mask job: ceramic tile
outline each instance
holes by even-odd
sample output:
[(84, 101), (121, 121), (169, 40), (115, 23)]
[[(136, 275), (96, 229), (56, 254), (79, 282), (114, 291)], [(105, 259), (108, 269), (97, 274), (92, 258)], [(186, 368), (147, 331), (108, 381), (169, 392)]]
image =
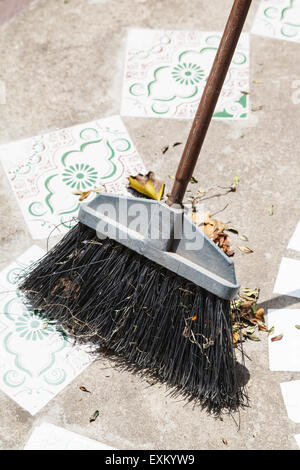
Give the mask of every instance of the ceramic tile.
[(300, 261), (289, 258), (283, 257), (280, 266), (273, 292), (279, 294), (300, 298), (300, 287), (299, 283), (300, 275)]
[[(155, 30), (147, 29), (131, 29), (128, 34), (126, 62), (123, 88), (122, 115), (135, 116), (169, 118), (193, 118), (203, 92), (222, 34), (217, 32)], [(241, 92), (249, 90), (249, 33), (243, 33), (240, 40), (222, 91), (214, 116), (220, 119), (245, 119), (248, 115), (248, 95)]]
[(295, 381), (285, 382), (280, 384), (283, 397), (289, 418), (296, 423), (300, 423), (300, 380)]
[(56, 327), (56, 323), (48, 319), (41, 313), (27, 309), (21, 300), (16, 286), (20, 276), (26, 267), (27, 267), (46, 253), (37, 246), (33, 246), (0, 273), (0, 389), (22, 407), (33, 415), (41, 409), (93, 361), (96, 357), (85, 347), (73, 346), (72, 340)]
[[(76, 218), (80, 205), (79, 196), (72, 194), (77, 191), (87, 191), (93, 188), (104, 188), (109, 192), (127, 194), (127, 178), (130, 174), (145, 173), (145, 168), (123, 123), (119, 115), (83, 124), (0, 146), (0, 158), (23, 214), (33, 239), (40, 239), (67, 232), (76, 222)], [(95, 195), (91, 193), (90, 198)]]
[(262, 0), (258, 9), (251, 32), (258, 35), (284, 40), (296, 42), (300, 42), (300, 0)]
[(49, 423), (43, 423), (35, 428), (24, 448), (24, 450), (113, 450), (115, 449), (100, 442), (90, 439), (86, 437)]
[(296, 251), (300, 251), (300, 222), (299, 222), (296, 227), (295, 231), (289, 242), (288, 249), (290, 249)]
[[(300, 310), (292, 309), (284, 309), (274, 310), (268, 310), (268, 328), (270, 329), (274, 326), (274, 333), (268, 337), (269, 347), (269, 366), (271, 371), (300, 371), (300, 329), (296, 328), (296, 326), (300, 326)], [(283, 338), (279, 341), (272, 342), (270, 338), (283, 334)]]

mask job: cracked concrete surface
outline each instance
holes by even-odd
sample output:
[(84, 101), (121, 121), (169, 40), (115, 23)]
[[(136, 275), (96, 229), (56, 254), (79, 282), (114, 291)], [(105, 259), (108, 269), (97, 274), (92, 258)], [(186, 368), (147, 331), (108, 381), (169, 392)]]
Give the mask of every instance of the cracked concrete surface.
[[(17, 139), (119, 113), (126, 33), (128, 27), (139, 27), (178, 29), (222, 30), (232, 3), (228, 0), (210, 2), (203, 0), (89, 0), (34, 0), (25, 10), (1, 26), (0, 45), (0, 78), (6, 85), (6, 104), (0, 105), (0, 144)], [(262, 105), (264, 109), (252, 113), (246, 122), (212, 122), (195, 174), (202, 188), (215, 185), (229, 186), (235, 174), (241, 178), (237, 193), (206, 201), (206, 208), (214, 212), (230, 205), (219, 216), (247, 235), (254, 254), (246, 255), (236, 250), (235, 261), (238, 279), (244, 287), (260, 287), (263, 307), (300, 307), (296, 299), (271, 295), (282, 255), (288, 255), (287, 244), (300, 217), (300, 179), (298, 129), (300, 106), (292, 103), (292, 82), (299, 78), (299, 44), (251, 36), (251, 82), (250, 95), (253, 106)], [(240, 412), (240, 430), (232, 417), (225, 416), (222, 421), (214, 419), (199, 409), (167, 396), (163, 385), (150, 386), (146, 381), (129, 373), (116, 371), (104, 358), (96, 361), (37, 414), (33, 417), (0, 391), (0, 449), (22, 449), (34, 425), (45, 420), (121, 449), (297, 449), (293, 434), (300, 432), (300, 427), (289, 420), (281, 395), (279, 382), (300, 378), (300, 373), (268, 372), (267, 335), (260, 333), (261, 343), (246, 343), (246, 353), (252, 359), (245, 362), (251, 377), (248, 385), (251, 407)], [(185, 142), (191, 121), (133, 118), (123, 118), (140, 154), (148, 167), (162, 176), (170, 187), (169, 174), (174, 174), (182, 146), (171, 148), (162, 156), (161, 147), (178, 141)], [(0, 168), (0, 265), (1, 269), (31, 245), (32, 241), (4, 174)], [(249, 32), (259, 1), (253, 3), (245, 29)], [(98, 408), (101, 416), (93, 423), (89, 423), (89, 416)], [(84, 395), (78, 388), (83, 385), (93, 393)], [(274, 205), (274, 216), (269, 217), (268, 208)], [(222, 438), (228, 440), (228, 446), (223, 445)], [(240, 244), (233, 236), (235, 247)]]

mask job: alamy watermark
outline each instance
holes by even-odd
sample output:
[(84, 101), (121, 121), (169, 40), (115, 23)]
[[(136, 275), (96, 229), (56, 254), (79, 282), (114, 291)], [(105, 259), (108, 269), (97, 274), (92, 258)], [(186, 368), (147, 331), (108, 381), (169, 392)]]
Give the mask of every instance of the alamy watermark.
[[(146, 243), (160, 250), (167, 250), (171, 241), (184, 240), (186, 250), (198, 250), (203, 247), (204, 239), (202, 232), (193, 224), (189, 213), (192, 209), (188, 207), (181, 209), (172, 210), (166, 205), (143, 200), (134, 201), (116, 197), (111, 201), (103, 201), (93, 208), (93, 212), (96, 217), (96, 231), (99, 239), (103, 239), (107, 237), (121, 242), (130, 239), (142, 244)], [(202, 207), (200, 212), (204, 212)], [(81, 222), (85, 223), (84, 218)]]

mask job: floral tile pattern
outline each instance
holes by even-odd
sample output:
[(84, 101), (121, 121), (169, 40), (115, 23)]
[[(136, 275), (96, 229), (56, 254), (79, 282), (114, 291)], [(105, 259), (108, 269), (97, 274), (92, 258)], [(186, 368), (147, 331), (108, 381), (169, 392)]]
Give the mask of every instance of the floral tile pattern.
[(73, 346), (72, 341), (62, 332), (57, 329), (55, 323), (47, 318), (40, 312), (27, 310), (22, 302), (16, 286), (19, 277), (24, 269), (44, 255), (45, 251), (34, 245), (15, 261), (0, 273), (0, 389), (15, 401), (23, 408), (33, 415), (37, 412), (89, 365), (96, 358), (85, 347)]
[[(193, 118), (205, 86), (221, 37), (221, 33), (211, 32), (185, 31), (168, 31), (141, 29), (133, 29), (128, 32), (127, 47), (127, 56), (126, 60), (121, 114), (129, 116), (159, 117), (170, 118)], [(245, 92), (249, 91), (249, 33), (243, 33), (240, 40), (224, 85), (215, 113), (214, 117), (221, 119), (244, 119), (248, 117), (249, 99)]]
[(100, 442), (88, 438), (49, 423), (43, 423), (35, 428), (24, 448), (24, 450), (113, 450), (115, 449)]
[(252, 33), (273, 38), (296, 42), (300, 42), (300, 0), (262, 0), (259, 7), (255, 20), (253, 24)]
[(88, 191), (89, 189), (105, 187), (106, 191), (126, 194), (127, 178), (130, 174), (144, 173), (145, 169), (142, 161), (139, 157), (122, 121), (118, 115), (108, 118), (56, 131), (46, 134), (0, 146), (0, 159), (16, 196), (33, 239), (47, 238), (50, 234), (58, 235), (67, 232), (71, 226), (75, 224), (74, 217), (77, 216), (80, 204), (78, 195), (72, 194), (77, 191)]

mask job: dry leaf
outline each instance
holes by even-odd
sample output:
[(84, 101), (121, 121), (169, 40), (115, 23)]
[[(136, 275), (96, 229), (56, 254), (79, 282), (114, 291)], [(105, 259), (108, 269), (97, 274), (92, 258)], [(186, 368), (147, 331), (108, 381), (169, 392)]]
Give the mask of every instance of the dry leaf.
[(228, 227), (228, 225), (226, 225), (225, 224), (224, 229), (237, 235), (238, 235), (239, 231), (236, 229), (232, 227)]
[(104, 192), (106, 192), (104, 185), (102, 188), (96, 188), (86, 191), (79, 191), (81, 190), (75, 191), (73, 193), (74, 195), (78, 195), (80, 196), (79, 201), (83, 201), (84, 200), (93, 192), (98, 194)]
[(272, 342), (280, 341), (283, 337), (283, 334), (281, 334), (272, 338), (271, 339)]
[(258, 329), (261, 331), (268, 332), (268, 328), (267, 327), (263, 322), (259, 321), (258, 322)]
[(214, 233), (212, 237), (213, 241), (220, 247), (225, 254), (230, 257), (234, 255), (234, 251), (230, 249), (230, 243), (228, 234), (227, 234), (223, 232), (217, 232), (219, 233)]
[(274, 206), (273, 205), (268, 209), (269, 215), (269, 216), (273, 216), (274, 214)]
[(173, 145), (173, 147), (175, 147), (182, 144), (182, 142), (175, 142)]
[(240, 334), (236, 331), (234, 331), (232, 336), (233, 336), (232, 340), (234, 345), (237, 344), (237, 343), (240, 339)]
[(264, 321), (264, 314), (265, 312), (263, 308), (258, 308), (255, 313), (255, 316), (258, 320), (263, 321)]
[(273, 326), (268, 330), (268, 334), (269, 336), (274, 333), (275, 329), (275, 327)]
[(239, 238), (244, 241), (249, 241), (246, 235), (241, 235)]
[(85, 388), (87, 387), (81, 386), (80, 385), (79, 389), (84, 392), (88, 393), (92, 393), (90, 391)]
[[(253, 289), (245, 288), (240, 290), (238, 297), (231, 302), (231, 311), (233, 326), (233, 336), (232, 340), (235, 347), (237, 347), (237, 341), (238, 339), (237, 332), (240, 336), (240, 342), (243, 342), (247, 340), (256, 341), (260, 341), (260, 338), (254, 334), (259, 331), (268, 332), (267, 326), (265, 325), (263, 319), (264, 309), (258, 307), (257, 303), (259, 295), (259, 289)], [(255, 317), (257, 313), (258, 317)]]
[(300, 330), (300, 325), (295, 325), (295, 329), (296, 328)]
[(194, 212), (192, 214), (192, 221), (210, 238), (228, 255), (230, 257), (234, 255), (234, 251), (231, 250), (230, 246), (229, 235), (224, 232), (225, 228), (224, 224), (219, 220), (215, 219), (211, 219), (211, 213), (207, 211), (206, 213)]
[(161, 150), (163, 154), (165, 154), (169, 148), (169, 146), (167, 145), (165, 146), (161, 149)]
[(97, 409), (90, 418), (89, 420), (90, 422), (94, 422), (98, 417), (100, 413), (99, 412)]
[(196, 179), (193, 175), (190, 179), (190, 183), (194, 184), (198, 183), (198, 179), (197, 181)]
[(247, 254), (252, 253), (253, 253), (253, 250), (246, 246), (240, 246), (238, 247), (240, 251)]
[(252, 106), (251, 111), (254, 112), (258, 111), (264, 108), (262, 107), (264, 106), (260, 105), (258, 106)]
[(136, 176), (129, 176), (129, 186), (137, 191), (142, 194), (150, 198), (158, 201), (162, 199), (165, 187), (163, 180), (159, 179), (151, 170), (148, 174), (144, 175), (139, 174)]
[(225, 443), (223, 444), (227, 446), (228, 445), (228, 441), (224, 438), (222, 438), (222, 442)]
[(248, 337), (250, 338), (249, 339), (252, 341), (255, 341), (258, 342), (262, 340), (256, 336), (252, 335)]
[(79, 201), (82, 201), (88, 197), (91, 193), (91, 191), (84, 191), (86, 192), (82, 192), (81, 197), (80, 195)]
[(153, 385), (155, 384), (155, 380), (151, 378), (147, 378), (146, 380), (148, 384), (152, 386)]

